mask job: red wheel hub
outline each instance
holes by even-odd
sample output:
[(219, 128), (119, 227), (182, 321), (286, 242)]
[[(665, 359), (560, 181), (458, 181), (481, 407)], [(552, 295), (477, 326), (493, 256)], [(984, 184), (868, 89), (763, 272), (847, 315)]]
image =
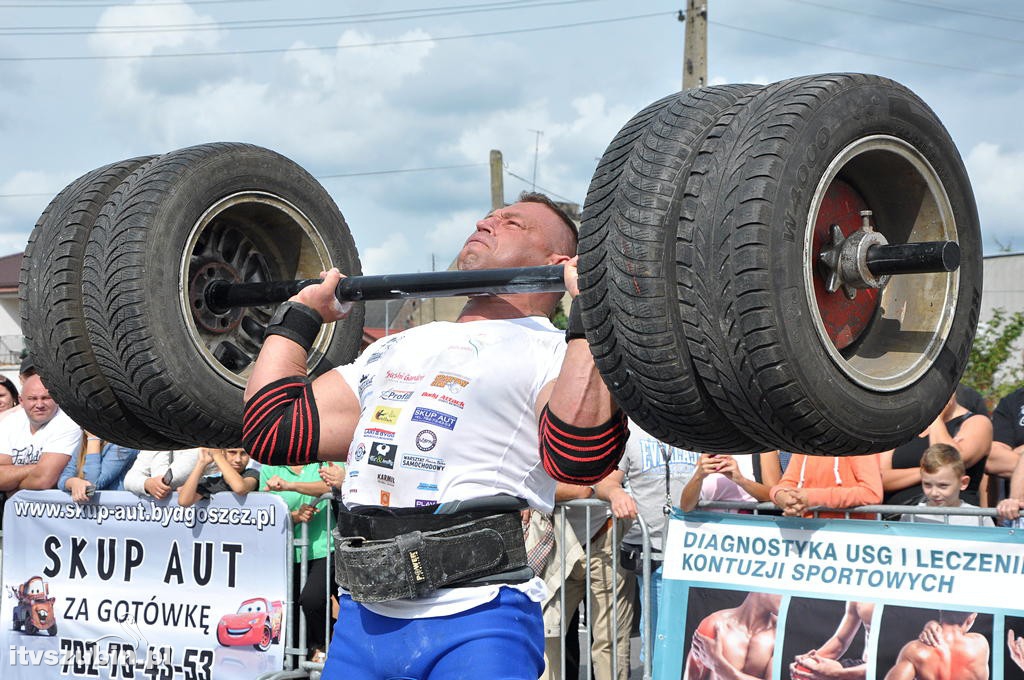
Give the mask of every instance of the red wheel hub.
[(833, 293), (828, 292), (818, 264), (819, 252), (830, 243), (830, 226), (834, 224), (839, 226), (846, 237), (861, 227), (862, 220), (859, 212), (870, 209), (862, 196), (849, 184), (836, 178), (828, 188), (822, 200), (815, 223), (811, 247), (812, 266), (815, 273), (813, 280), (815, 298), (824, 329), (836, 348), (841, 350), (855, 342), (871, 322), (878, 304), (879, 290), (871, 288), (858, 290), (855, 298), (851, 301), (841, 289)]

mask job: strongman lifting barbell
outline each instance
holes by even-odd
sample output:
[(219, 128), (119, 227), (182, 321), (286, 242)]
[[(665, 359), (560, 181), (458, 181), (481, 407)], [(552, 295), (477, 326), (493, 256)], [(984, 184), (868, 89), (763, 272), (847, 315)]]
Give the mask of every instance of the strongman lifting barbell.
[[(795, 79), (767, 86), (716, 86), (671, 95), (639, 112), (614, 138), (593, 176), (580, 227), (580, 303), (590, 348), (612, 394), (632, 419), (661, 440), (692, 450), (741, 453), (778, 448), (822, 455), (852, 455), (891, 448), (922, 431), (942, 408), (964, 369), (980, 302), (980, 236), (969, 182), (953, 143), (928, 108), (904, 87), (873, 75), (836, 74)], [(370, 300), (562, 290), (561, 267), (363, 277), (347, 225), (326, 191), (300, 167), (276, 153), (250, 145), (218, 143), (110, 164), (82, 176), (58, 195), (39, 219), (25, 253), (21, 289), (23, 329), (38, 369), (59, 404), (84, 427), (112, 441), (148, 449), (236, 445), (240, 439), (241, 393), (276, 302), (285, 299), (331, 265), (350, 275), (338, 288), (340, 300)], [(324, 326), (310, 354), (308, 369), (315, 375), (354, 358), (363, 335), (360, 305), (347, 321)]]

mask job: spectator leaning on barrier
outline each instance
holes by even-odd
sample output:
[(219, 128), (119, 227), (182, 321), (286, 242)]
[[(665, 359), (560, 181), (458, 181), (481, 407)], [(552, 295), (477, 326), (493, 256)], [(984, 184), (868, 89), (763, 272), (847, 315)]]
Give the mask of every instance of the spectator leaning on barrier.
[[(305, 584), (300, 583), (301, 571), (296, 567), (293, 572), (293, 591), (298, 594), (296, 601), (305, 616), (310, 660), (323, 662), (326, 642), (324, 631), (327, 620), (327, 604), (330, 597), (337, 589), (330, 563), (330, 556), (333, 543), (326, 526), (330, 504), (313, 505), (318, 497), (341, 487), (344, 480), (344, 464), (326, 463), (289, 466), (263, 465), (260, 470), (260, 489), (280, 496), (289, 508), (296, 541), (302, 537), (301, 525), (305, 523), (308, 544), (307, 553), (308, 566)], [(295, 547), (294, 562), (301, 562), (302, 552), (300, 547)], [(297, 637), (291, 644), (299, 645)], [(292, 629), (298, 635), (298, 625)]]
[[(594, 486), (597, 497), (609, 502), (613, 515), (620, 519), (635, 519), (639, 513), (647, 524), (652, 550), (657, 558), (652, 557), (650, 612), (645, 611), (641, 602), (640, 622), (641, 640), (645, 639), (645, 620), (650, 615), (653, 632), (657, 623), (658, 604), (661, 597), (661, 552), (667, 524), (666, 504), (673, 505), (694, 473), (699, 455), (661, 442), (630, 421), (630, 437), (618, 469)], [(642, 534), (638, 523), (634, 523), (622, 539), (622, 560), (625, 570), (635, 575), (637, 592), (643, 592), (642, 564)], [(622, 485), (628, 484), (628, 492)]]
[[(221, 449), (220, 448), (199, 448), (197, 459), (188, 478), (178, 489), (178, 505), (185, 507), (190, 506), (200, 499), (209, 499), (213, 494), (229, 492), (239, 495), (244, 495), (256, 489), (260, 479), (260, 471), (248, 468), (249, 456), (243, 448)], [(217, 467), (213, 475), (206, 473), (211, 464)]]
[(90, 487), (94, 490), (124, 490), (124, 477), (140, 452), (136, 449), (126, 448), (110, 442), (106, 442), (86, 431), (84, 441), (78, 454), (67, 463), (58, 481), (57, 488), (69, 492), (75, 502), (83, 503), (88, 500), (87, 491)]
[[(172, 492), (183, 484), (190, 474), (199, 455), (199, 448), (171, 451), (140, 451), (131, 467), (125, 475), (124, 488), (140, 496), (153, 498), (160, 500), (169, 496)], [(206, 473), (213, 473), (216, 468), (208, 468)]]
[[(679, 500), (681, 509), (686, 513), (695, 509), (700, 501), (718, 501), (757, 502), (770, 500), (769, 492), (770, 484), (754, 481), (753, 461), (750, 455), (733, 456), (724, 454), (701, 454), (694, 474), (684, 487)], [(761, 454), (761, 461), (763, 465), (767, 463), (776, 464), (777, 458), (767, 454)], [(762, 477), (768, 481), (778, 482), (780, 475), (775, 473), (770, 476)]]
[[(880, 503), (882, 496), (882, 481), (878, 454), (839, 457), (831, 456), (811, 456), (804, 454), (794, 454), (780, 482), (770, 489), (770, 498), (783, 512), (785, 516), (814, 516), (809, 507), (843, 508)], [(846, 517), (846, 513), (834, 512), (820, 512), (817, 516), (839, 518)], [(849, 513), (850, 518), (873, 519), (875, 515), (868, 513)]]
[(970, 480), (967, 488), (961, 495), (966, 502), (976, 505), (980, 502), (980, 486), (985, 469), (985, 459), (992, 444), (992, 422), (985, 415), (973, 413), (959, 403), (954, 391), (943, 410), (926, 430), (906, 444), (880, 454), (885, 504), (904, 505), (916, 505), (922, 498), (920, 486), (921, 482), (920, 461), (925, 449), (934, 444), (941, 443), (953, 445), (958, 449)]
[[(965, 467), (959, 452), (954, 446), (946, 444), (936, 444), (927, 448), (921, 457), (920, 470), (922, 481), (921, 485), (925, 500), (917, 504), (921, 507), (976, 508), (977, 506), (961, 501), (960, 493), (967, 488), (970, 479), (965, 473)], [(914, 514), (901, 516), (902, 521), (933, 523), (945, 523), (964, 526), (994, 526), (992, 518), (983, 516)]]
[(33, 372), (23, 376), (24, 380), (20, 408), (0, 422), (0, 491), (11, 492), (21, 489), (54, 489), (61, 474), (71, 457), (79, 452), (84, 432), (58, 406), (38, 375)]
[(999, 517), (1005, 521), (1012, 522), (1014, 527), (1024, 527), (1024, 519), (1022, 519), (1022, 510), (1024, 510), (1024, 455), (1018, 461), (1011, 478), (1008, 497), (999, 502), (997, 509)]
[(1005, 478), (1011, 477), (1024, 452), (1024, 388), (1020, 388), (1002, 398), (992, 413), (992, 441), (991, 448), (985, 463), (985, 471), (990, 475)]

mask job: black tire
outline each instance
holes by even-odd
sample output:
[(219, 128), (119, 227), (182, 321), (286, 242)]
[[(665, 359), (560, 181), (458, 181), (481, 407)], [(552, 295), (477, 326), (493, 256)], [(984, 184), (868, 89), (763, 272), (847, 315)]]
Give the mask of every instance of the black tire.
[(24, 633), (28, 635), (36, 635), (38, 632), (38, 630), (35, 626), (30, 620), (26, 619), (23, 625)]
[(22, 260), (20, 280), (21, 327), (36, 369), (53, 397), (67, 414), (94, 434), (132, 448), (149, 449), (179, 449), (178, 443), (151, 430), (120, 404), (96, 361), (86, 327), (82, 306), (82, 263), (90, 231), (104, 203), (117, 186), (134, 170), (155, 157), (148, 155), (107, 165), (85, 174), (70, 184), (51, 201), (33, 229)]
[[(691, 306), (684, 325), (694, 363), (715, 403), (749, 438), (760, 437), (773, 448), (819, 455), (854, 455), (891, 449), (925, 430), (952, 394), (966, 364), (978, 316), (981, 293), (981, 251), (979, 223), (969, 180), (955, 145), (933, 112), (907, 88), (881, 77), (857, 74), (830, 74), (793, 79), (769, 86), (723, 114), (693, 163), (679, 232), (682, 259), (693, 263), (692, 287), (680, 287), (684, 304)], [(854, 205), (865, 205), (874, 212), (873, 221), (890, 243), (939, 240), (957, 240), (963, 255), (959, 272), (895, 276), (878, 294), (857, 293), (864, 308), (840, 311), (857, 330), (839, 338), (823, 319), (845, 298), (818, 295), (822, 277), (816, 266), (816, 244), (829, 219), (860, 221)], [(860, 203), (833, 205), (830, 191), (845, 187)]]
[(57, 636), (58, 631), (58, 627), (56, 623), (53, 623), (47, 630), (47, 634), (51, 637)]
[[(332, 265), (353, 276), (362, 272), (349, 229), (329, 194), (308, 173), (284, 156), (250, 144), (216, 143), (173, 151), (135, 172), (118, 187), (97, 218), (86, 249), (83, 288), (86, 321), (98, 360), (119, 399), (151, 428), (188, 446), (239, 446), (241, 441), (242, 394), (275, 304), (219, 313), (205, 307), (201, 293), (211, 278), (248, 282), (313, 278)], [(363, 305), (356, 305), (346, 322), (324, 325), (309, 355), (308, 368), (315, 375), (354, 358), (362, 336)]]
[(676, 299), (676, 232), (683, 196), (681, 189), (689, 173), (694, 152), (722, 112), (758, 88), (752, 85), (729, 85), (689, 90), (668, 96), (648, 106), (626, 124), (609, 145), (591, 181), (583, 212), (580, 243), (580, 302), (589, 343), (599, 369), (617, 402), (641, 428), (663, 441), (697, 451), (745, 453), (763, 450), (759, 443), (744, 436), (713, 406), (697, 376), (689, 356)]

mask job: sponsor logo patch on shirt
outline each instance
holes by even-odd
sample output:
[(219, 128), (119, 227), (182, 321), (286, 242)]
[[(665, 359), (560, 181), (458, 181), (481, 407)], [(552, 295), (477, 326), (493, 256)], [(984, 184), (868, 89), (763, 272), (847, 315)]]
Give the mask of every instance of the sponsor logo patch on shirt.
[(378, 483), (388, 486), (395, 486), (395, 480), (394, 476), (384, 473), (378, 473), (377, 478)]
[(457, 418), (451, 415), (438, 411), (421, 407), (417, 407), (414, 411), (412, 418), (413, 421), (439, 426), (449, 430), (453, 430), (457, 422)]
[(380, 493), (380, 504), (383, 506), (390, 506), (390, 492), (385, 491), (381, 490)]
[(377, 405), (374, 410), (371, 420), (373, 422), (391, 425), (396, 424), (401, 410), (401, 408), (382, 406)]
[(468, 385), (468, 380), (460, 377), (447, 374), (438, 374), (430, 385), (432, 386), (445, 388), (450, 394), (456, 394)]
[(422, 392), (421, 396), (437, 400), (456, 407), (460, 409), (464, 409), (465, 403), (448, 395), (435, 392)]
[(366, 452), (366, 448), (365, 448), (364, 444), (360, 443), (354, 451), (353, 456), (355, 461), (361, 461), (364, 456)]
[(368, 458), (368, 464), (379, 467), (394, 468), (397, 446), (393, 444), (388, 444), (373, 442)]
[(417, 485), (417, 490), (426, 491), (434, 491), (434, 492), (438, 491), (438, 485), (431, 483), (422, 482)]
[(432, 430), (422, 430), (417, 435), (415, 441), (416, 446), (419, 450), (424, 452), (432, 450), (437, 445), (437, 436)]
[(423, 374), (410, 374), (399, 371), (389, 371), (386, 372), (385, 376), (389, 381), (402, 382), (419, 382), (426, 376)]
[(441, 471), (445, 469), (446, 463), (444, 459), (412, 454), (403, 454), (401, 463), (401, 467), (429, 471)]
[(393, 401), (404, 402), (409, 400), (414, 393), (412, 390), (405, 390), (385, 389), (380, 393), (379, 398), (386, 401)]
[(388, 441), (392, 441), (395, 436), (394, 432), (378, 428), (366, 428), (364, 431), (364, 436), (369, 439)]
[(414, 507), (427, 507), (437, 505), (437, 500), (432, 500), (416, 499), (414, 502)]

